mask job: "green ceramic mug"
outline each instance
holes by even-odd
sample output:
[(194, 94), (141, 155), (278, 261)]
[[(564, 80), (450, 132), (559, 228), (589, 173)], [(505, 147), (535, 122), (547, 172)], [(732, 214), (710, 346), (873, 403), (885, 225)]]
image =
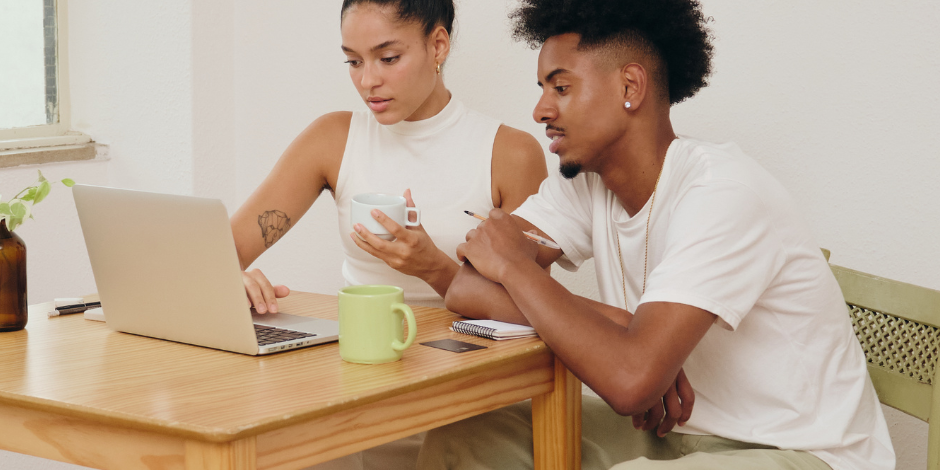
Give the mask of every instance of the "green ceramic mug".
[[(340, 358), (348, 362), (370, 364), (378, 364), (396, 361), (401, 359), (403, 351), (413, 344), (416, 334), (416, 324), (414, 315), (410, 307), (404, 304), (403, 290), (399, 287), (379, 285), (348, 286), (340, 290), (338, 295), (339, 339)], [(404, 340), (403, 319), (408, 322), (408, 338)]]

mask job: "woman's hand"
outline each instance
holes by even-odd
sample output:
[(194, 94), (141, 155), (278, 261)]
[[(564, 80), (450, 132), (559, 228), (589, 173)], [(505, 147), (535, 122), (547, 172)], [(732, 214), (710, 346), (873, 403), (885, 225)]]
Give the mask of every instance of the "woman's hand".
[[(404, 274), (417, 277), (425, 281), (443, 296), (458, 269), (458, 265), (437, 247), (421, 225), (414, 227), (403, 227), (377, 209), (372, 211), (371, 215), (396, 238), (392, 241), (386, 241), (373, 234), (360, 224), (354, 226), (355, 233), (350, 233), (351, 239), (363, 250), (385, 262), (390, 267)], [(409, 188), (404, 194), (407, 207), (415, 207)]]
[(277, 298), (282, 298), (289, 295), (290, 289), (283, 285), (273, 286), (259, 269), (243, 272), (243, 281), (250, 306), (254, 308), (256, 312), (260, 314), (271, 313), (278, 313)]

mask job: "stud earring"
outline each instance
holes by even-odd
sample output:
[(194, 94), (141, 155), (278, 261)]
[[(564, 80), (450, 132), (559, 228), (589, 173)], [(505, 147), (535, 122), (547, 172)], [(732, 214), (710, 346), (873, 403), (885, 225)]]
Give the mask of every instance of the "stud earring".
[(625, 106), (624, 104), (625, 109), (630, 109), (632, 105), (630, 102), (625, 102)]

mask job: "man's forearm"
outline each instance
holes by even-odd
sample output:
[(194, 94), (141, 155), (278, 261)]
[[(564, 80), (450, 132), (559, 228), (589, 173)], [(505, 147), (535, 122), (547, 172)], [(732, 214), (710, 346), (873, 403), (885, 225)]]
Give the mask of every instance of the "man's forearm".
[(586, 303), (597, 312), (610, 319), (621, 326), (628, 327), (633, 315), (626, 310), (584, 297), (580, 296), (576, 296)]
[[(626, 415), (643, 412), (659, 399), (678, 372), (661, 368), (651, 354), (650, 345), (634, 337), (626, 326), (632, 321), (632, 316), (624, 311), (573, 295), (551, 278), (542, 274), (533, 265), (515, 266), (504, 287), (519, 310), (536, 329), (541, 337), (562, 360), (570, 370), (620, 413)], [(614, 309), (620, 313), (613, 315)]]
[[(504, 286), (489, 280), (478, 273), (471, 264), (465, 263), (460, 268), (445, 296), (446, 305), (449, 310), (471, 318), (480, 319), (491, 319), (526, 325), (530, 324), (525, 316), (514, 302)], [(622, 326), (627, 326), (633, 314), (625, 310), (583, 297), (577, 296), (596, 311)]]
[(529, 325), (528, 321), (512, 300), (508, 293), (503, 286), (487, 279), (478, 273), (469, 263), (465, 263), (459, 269), (446, 293), (445, 299), (446, 307), (453, 312), (475, 319), (490, 319), (519, 324)]

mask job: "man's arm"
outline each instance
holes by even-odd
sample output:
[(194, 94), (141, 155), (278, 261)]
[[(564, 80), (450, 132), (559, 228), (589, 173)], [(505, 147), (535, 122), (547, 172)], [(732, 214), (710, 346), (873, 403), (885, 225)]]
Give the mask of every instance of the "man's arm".
[(641, 305), (627, 327), (598, 312), (586, 301), (570, 293), (547, 274), (536, 261), (537, 250), (521, 233), (518, 225), (504, 213), (494, 209), (489, 220), (468, 234), (468, 242), (458, 247), (458, 256), (471, 262), (481, 275), (505, 288), (508, 295), (519, 311), (572, 372), (587, 384), (620, 414), (631, 415), (642, 413), (661, 400), (664, 394), (674, 383), (685, 360), (713, 323), (716, 316), (698, 308), (672, 303), (650, 303)]
[[(466, 263), (461, 266), (450, 287), (445, 298), (447, 308), (452, 311), (471, 318), (480, 319), (489, 319), (525, 325), (529, 325), (527, 318), (516, 305), (505, 287), (484, 277), (469, 263)], [(586, 298), (577, 296), (598, 313), (625, 327), (629, 324), (632, 314), (625, 310)]]
[[(480, 275), (470, 263), (465, 263), (459, 269), (445, 295), (445, 305), (449, 310), (471, 318), (480, 319), (490, 319), (519, 324), (528, 325), (528, 321), (515, 305), (503, 286)], [(531, 242), (533, 246), (537, 246), (536, 262), (549, 273), (550, 266), (562, 255), (562, 251), (538, 245)], [(548, 239), (552, 239), (523, 218), (512, 216), (521, 230), (534, 232)]]
[(586, 302), (567, 291), (553, 279), (528, 265), (517, 264), (506, 270), (505, 287), (519, 308), (539, 334), (571, 371), (596, 392), (621, 415), (633, 415), (644, 412), (657, 404), (676, 379), (685, 360), (714, 322), (714, 315), (701, 309), (674, 303), (643, 303), (626, 327), (600, 314)]
[(464, 263), (459, 269), (445, 295), (445, 304), (447, 309), (467, 317), (478, 319), (489, 319), (524, 325), (529, 325), (528, 321), (512, 300), (508, 293), (503, 286), (485, 278), (476, 271), (470, 263)]
[[(529, 324), (528, 320), (515, 304), (508, 292), (503, 286), (485, 278), (476, 271), (471, 264), (465, 263), (461, 268), (451, 287), (448, 291), (448, 300), (455, 298), (463, 299), (460, 305), (448, 303), (448, 308), (463, 315), (481, 319), (493, 319), (520, 324)], [(681, 369), (675, 381), (662, 396), (662, 402), (656, 402), (646, 411), (633, 414), (633, 426), (644, 431), (656, 429), (660, 438), (673, 429), (676, 424), (682, 426), (690, 419), (695, 399), (694, 391), (684, 373)], [(606, 317), (618, 325), (626, 328), (633, 316), (625, 310), (578, 296), (598, 313)]]

